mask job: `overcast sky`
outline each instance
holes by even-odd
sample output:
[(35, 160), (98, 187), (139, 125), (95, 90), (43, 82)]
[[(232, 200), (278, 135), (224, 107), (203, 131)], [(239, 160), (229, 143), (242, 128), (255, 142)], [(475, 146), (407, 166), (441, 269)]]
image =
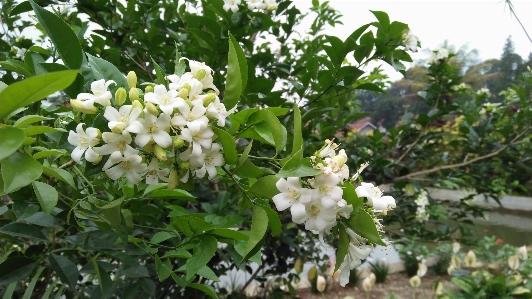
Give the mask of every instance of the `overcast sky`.
[[(408, 24), (412, 32), (420, 38), (423, 49), (435, 50), (447, 39), (450, 44), (458, 48), (465, 44), (469, 44), (469, 49), (477, 49), (482, 60), (500, 57), (504, 43), (507, 37), (511, 35), (515, 46), (515, 52), (526, 59), (532, 50), (532, 44), (515, 18), (511, 14), (503, 0), (456, 0), (452, 1), (430, 0), (407, 1), (403, 0), (333, 0), (329, 2), (332, 7), (340, 11), (343, 15), (342, 20), (344, 24), (338, 27), (326, 29), (325, 34), (334, 35), (344, 39), (360, 26), (376, 20), (369, 10), (386, 11), (390, 17), (391, 21), (400, 21)], [(513, 0), (512, 2), (518, 16), (530, 35), (532, 35), (532, 0)], [(311, 5), (311, 0), (294, 0), (295, 5), (303, 12), (307, 12)], [(428, 51), (421, 51), (413, 55), (413, 59), (427, 59)], [(387, 68), (387, 72), (394, 80), (400, 79), (401, 75)], [(308, 28), (311, 22), (310, 17), (299, 29)]]

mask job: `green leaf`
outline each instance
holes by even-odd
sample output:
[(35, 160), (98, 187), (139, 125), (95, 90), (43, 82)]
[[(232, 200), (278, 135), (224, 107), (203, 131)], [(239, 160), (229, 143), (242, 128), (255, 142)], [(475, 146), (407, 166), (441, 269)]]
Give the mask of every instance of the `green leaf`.
[(0, 61), (0, 66), (1, 66), (8, 70), (18, 73), (27, 77), (31, 77), (32, 76), (32, 72), (30, 68), (25, 64), (20, 61), (11, 59), (9, 59), (5, 61)]
[(77, 281), (80, 274), (75, 263), (69, 260), (68, 258), (58, 255), (52, 253), (48, 258), (51, 266), (54, 271), (59, 277), (63, 283), (67, 284), (74, 290), (77, 284)]
[(13, 222), (6, 225), (0, 228), (0, 233), (8, 234), (12, 236), (25, 238), (33, 240), (38, 241), (48, 242), (48, 240), (44, 234), (42, 233), (40, 229), (36, 227), (29, 224), (23, 223), (17, 223)]
[(282, 231), (282, 225), (280, 221), (280, 218), (277, 212), (272, 209), (268, 206), (263, 205), (259, 205), (267, 214), (270, 227), (272, 231), (271, 233), (273, 237), (280, 235)]
[(39, 279), (42, 272), (45, 268), (46, 267), (40, 267), (32, 278), (30, 282), (27, 286), (23, 296), (22, 299), (31, 299), (32, 294), (34, 290), (36, 284)]
[(130, 278), (134, 278), (149, 277), (148, 269), (144, 266), (135, 266), (125, 269), (123, 272), (126, 276)]
[(246, 249), (245, 254), (242, 261), (246, 261), (251, 256), (256, 253), (256, 247), (260, 242), (263, 238), (266, 232), (268, 224), (268, 216), (266, 211), (260, 206), (254, 205), (252, 208), (252, 223), (249, 237), (248, 241), (246, 245)]
[(83, 53), (78, 38), (70, 27), (61, 18), (37, 5), (33, 0), (29, 0), (35, 12), (40, 24), (52, 41), (57, 51), (65, 64), (71, 69), (77, 69), (81, 68), (83, 57)]
[(225, 238), (239, 240), (248, 240), (248, 236), (240, 231), (236, 231), (231, 229), (223, 228), (219, 228), (211, 230), (207, 233)]
[(202, 235), (198, 237), (199, 241), (194, 248), (194, 252), (191, 258), (186, 261), (186, 279), (188, 280), (207, 264), (214, 255), (217, 249), (217, 241), (215, 237), (210, 235)]
[(173, 272), (172, 267), (172, 265), (170, 259), (166, 259), (163, 263), (156, 254), (155, 258), (156, 268), (158, 277), (161, 282), (168, 278), (172, 273)]
[(348, 206), (349, 204), (353, 206), (354, 211), (359, 208), (363, 206), (363, 199), (357, 196), (355, 187), (348, 181), (347, 181), (342, 185), (343, 193), (343, 199), (347, 201)]
[(171, 190), (165, 189), (167, 190), (157, 190), (153, 191), (150, 197), (151, 198), (170, 198), (188, 200), (195, 200), (195, 197), (188, 192), (184, 190), (177, 189)]
[(16, 281), (10, 284), (9, 284), (4, 293), (4, 297), (3, 295), (2, 299), (12, 299), (13, 294), (17, 285), (18, 281)]
[(111, 80), (116, 81), (116, 86), (110, 85), (110, 90), (115, 90), (121, 87), (125, 88), (129, 90), (126, 77), (111, 63), (103, 59), (87, 54), (89, 66), (90, 66), (94, 73), (95, 80), (105, 79), (106, 81)]
[(229, 133), (224, 130), (219, 128), (214, 127), (212, 128), (214, 132), (218, 137), (217, 139), (222, 145), (224, 153), (224, 157), (227, 164), (234, 165), (238, 162), (238, 158), (236, 148), (235, 142), (233, 138)]
[(180, 59), (182, 58), (181, 53), (177, 50), (178, 46), (176, 42), (176, 50), (175, 65), (175, 69), (174, 74), (180, 76), (184, 74), (186, 70), (186, 65), (184, 61), (184, 60)]
[(349, 235), (347, 233), (344, 227), (340, 225), (339, 228), (339, 235), (338, 248), (336, 256), (336, 263), (334, 271), (335, 272), (338, 270), (346, 255), (348, 251), (348, 248), (350, 241)]
[(171, 238), (175, 237), (176, 236), (172, 233), (164, 231), (159, 231), (161, 232), (157, 232), (152, 238), (150, 242), (150, 243), (154, 244), (158, 244), (162, 242)]
[(165, 71), (158, 65), (153, 58), (151, 58), (156, 74), (156, 81), (159, 85), (160, 84), (167, 86), (167, 82), (166, 75)]
[(54, 149), (50, 150), (47, 150), (41, 151), (33, 155), (32, 157), (37, 160), (38, 159), (51, 156), (57, 155), (61, 155), (66, 154), (66, 152), (65, 150), (61, 150)]
[(0, 118), (4, 118), (12, 112), (18, 109), (40, 100), (53, 93), (67, 88), (75, 79), (78, 73), (77, 69), (76, 70), (64, 71), (49, 73), (32, 77), (12, 84), (3, 90), (0, 94), (1, 103), (0, 108)]
[[(303, 155), (303, 149), (302, 126), (301, 113), (297, 103), (294, 103), (293, 108), (294, 113), (293, 144), (291, 155), (291, 157), (297, 156), (300, 157), (295, 159), (302, 159)], [(301, 163), (298, 164), (301, 165)]]
[(204, 267), (198, 271), (198, 275), (208, 279), (216, 282), (220, 282), (220, 280), (216, 274), (207, 266)]
[(46, 120), (50, 120), (51, 118), (44, 117), (39, 115), (27, 115), (18, 119), (13, 125), (15, 127), (20, 128), (32, 123), (38, 122)]
[(33, 136), (45, 133), (56, 132), (65, 132), (65, 130), (60, 128), (54, 128), (46, 126), (29, 126), (31, 127), (24, 128), (22, 129), (27, 137)]
[(98, 207), (101, 209), (101, 213), (104, 219), (106, 220), (118, 231), (120, 227), (121, 221), (121, 210), (120, 208), (124, 198), (123, 197), (121, 198), (113, 201), (101, 207)]
[(349, 219), (346, 220), (346, 223), (350, 228), (363, 237), (374, 243), (379, 245), (386, 246), (386, 245), (381, 239), (374, 222), (372, 217), (363, 209), (359, 209), (352, 212)]
[(248, 70), (247, 61), (244, 53), (236, 39), (229, 32), (229, 45), (228, 64), (226, 84), (224, 98), (224, 104), (227, 110), (232, 109), (237, 103), (246, 86), (248, 77)]
[(27, 1), (20, 2), (17, 6), (12, 9), (9, 15), (10, 16), (14, 16), (22, 13), (27, 12), (32, 10), (31, 4)]
[(6, 260), (0, 264), (0, 286), (8, 285), (14, 282), (18, 282), (30, 274), (36, 266), (36, 262), (32, 259), (25, 257), (19, 256), (11, 257)]
[(254, 183), (250, 188), (248, 191), (263, 198), (272, 199), (272, 197), (278, 194), (279, 194), (279, 192), (275, 184), (279, 181), (279, 177), (273, 176), (266, 176), (262, 178), (261, 178)]
[(388, 29), (390, 25), (390, 20), (388, 14), (384, 12), (380, 11), (371, 11), (375, 16), (378, 20), (380, 24), (380, 26), (384, 32), (388, 31)]
[(1, 165), (4, 187), (4, 193), (8, 194), (32, 183), (32, 182), (40, 177), (43, 171), (43, 166), (30, 156), (24, 153), (14, 152), (13, 154), (1, 161)]
[(216, 299), (220, 298), (217, 295), (215, 290), (212, 286), (203, 284), (194, 283), (190, 283), (188, 286), (190, 287), (201, 291), (213, 298)]
[(40, 204), (43, 211), (46, 215), (50, 215), (51, 211), (54, 209), (57, 204), (58, 200), (58, 193), (55, 188), (45, 183), (34, 181), (33, 184), (33, 188)]
[(54, 167), (48, 167), (44, 166), (43, 169), (43, 173), (48, 176), (54, 177), (54, 178), (62, 181), (68, 184), (74, 188), (77, 189), (77, 188), (74, 182), (73, 177), (69, 172), (63, 169), (58, 168)]
[(2, 127), (0, 130), (0, 136), (3, 136), (0, 139), (0, 161), (14, 153), (23, 143), (25, 138), (25, 135), (23, 131), (17, 128), (11, 127)]
[(275, 175), (279, 178), (294, 177), (301, 177), (314, 176), (319, 174), (324, 171), (313, 168), (310, 162), (309, 158), (305, 158), (297, 169), (293, 166), (297, 164), (298, 156), (296, 155), (289, 159), (280, 171)]
[[(276, 150), (276, 154), (280, 152), (284, 147), (286, 143), (286, 135), (282, 133), (284, 128), (277, 117), (271, 112), (267, 110), (260, 110), (249, 116), (248, 120), (248, 124), (255, 124), (255, 129), (263, 138), (265, 137), (261, 133), (267, 134), (271, 134), (273, 139)], [(265, 121), (264, 125), (260, 126), (260, 121)]]

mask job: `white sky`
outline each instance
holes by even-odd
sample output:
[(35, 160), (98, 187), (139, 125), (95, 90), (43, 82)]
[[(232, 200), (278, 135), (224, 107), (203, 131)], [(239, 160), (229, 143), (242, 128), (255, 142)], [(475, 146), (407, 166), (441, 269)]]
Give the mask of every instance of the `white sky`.
[[(422, 49), (436, 50), (447, 38), (450, 44), (458, 48), (467, 43), (470, 49), (477, 49), (482, 60), (493, 58), (500, 58), (505, 40), (511, 34), (515, 47), (515, 52), (526, 60), (532, 49), (532, 44), (515, 18), (511, 14), (503, 0), (453, 0), (449, 1), (433, 0), (419, 0), (415, 1), (395, 0), (331, 0), (328, 4), (343, 14), (342, 21), (345, 25), (340, 25), (335, 28), (327, 28), (324, 33), (337, 36), (343, 40), (356, 29), (363, 25), (376, 20), (369, 10), (385, 11), (390, 17), (390, 21), (399, 21), (408, 24), (412, 33), (416, 34), (421, 40)], [(530, 35), (532, 35), (532, 19), (530, 15), (532, 11), (532, 0), (512, 0), (513, 5), (518, 16)], [(295, 5), (303, 12), (307, 12), (311, 5), (311, 0), (294, 0)], [(402, 76), (390, 67), (385, 69), (388, 75), (394, 80), (399, 80)], [(430, 53), (425, 50), (412, 55), (413, 59), (426, 59)], [(312, 17), (310, 17), (297, 29), (302, 30), (310, 26)]]

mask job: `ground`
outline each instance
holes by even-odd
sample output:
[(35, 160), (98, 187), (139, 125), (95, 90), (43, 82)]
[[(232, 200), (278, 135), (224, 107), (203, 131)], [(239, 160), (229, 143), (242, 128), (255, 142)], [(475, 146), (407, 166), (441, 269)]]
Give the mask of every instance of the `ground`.
[[(396, 299), (409, 299), (413, 298), (413, 289), (410, 284), (408, 276), (403, 272), (399, 273), (388, 275), (386, 282), (382, 284), (376, 284), (371, 292), (369, 292), (369, 297), (367, 297), (367, 293), (360, 287), (346, 287), (344, 288), (338, 285), (330, 286), (324, 297), (320, 294), (313, 294), (309, 288), (302, 289), (298, 291), (298, 296), (303, 299), (342, 299), (347, 296), (351, 296), (355, 299), (363, 299), (367, 298), (378, 299), (389, 299), (391, 294), (394, 294)], [(416, 299), (428, 299), (433, 298), (432, 283), (438, 279), (443, 281), (445, 288), (451, 285), (449, 276), (442, 276), (428, 275), (422, 278), (422, 284), (416, 290)]]

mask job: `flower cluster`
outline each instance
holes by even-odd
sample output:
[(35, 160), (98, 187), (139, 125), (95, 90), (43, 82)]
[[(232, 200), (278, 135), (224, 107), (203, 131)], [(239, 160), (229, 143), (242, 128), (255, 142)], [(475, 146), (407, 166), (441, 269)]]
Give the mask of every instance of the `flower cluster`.
[[(281, 193), (276, 195), (272, 198), (278, 211), (282, 211), (289, 208), (292, 216), (292, 221), (298, 224), (304, 224), (306, 229), (318, 235), (323, 244), (323, 236), (330, 233), (332, 228), (343, 219), (348, 219), (354, 208), (343, 198), (344, 192), (342, 185), (346, 183), (351, 183), (358, 179), (361, 172), (367, 167), (368, 163), (362, 164), (356, 173), (350, 179), (349, 169), (346, 164), (347, 156), (344, 149), (337, 151), (338, 145), (327, 139), (325, 145), (310, 158), (313, 168), (321, 172), (310, 179), (303, 180), (298, 177), (280, 178), (276, 184), (277, 188)], [(347, 227), (345, 227), (350, 239), (348, 252), (340, 267), (341, 271), (340, 280), (342, 286), (348, 282), (350, 271), (360, 264), (372, 251), (373, 245), (366, 245), (366, 240)], [(368, 206), (373, 207), (373, 211), (385, 213), (396, 206), (394, 198), (390, 196), (383, 196), (382, 192), (372, 184), (363, 182), (355, 190), (358, 197), (366, 197)], [(375, 218), (375, 224), (379, 231), (383, 231), (379, 220)]]
[(169, 188), (173, 188), (180, 181), (187, 182), (191, 174), (202, 179), (207, 173), (210, 180), (217, 174), (215, 166), (223, 166), (223, 157), (220, 152), (221, 146), (213, 141), (215, 137), (211, 123), (215, 121), (218, 126), (224, 126), (226, 117), (234, 111), (228, 111), (218, 97), (219, 91), (213, 84), (212, 69), (201, 62), (189, 60), (190, 71), (180, 75), (167, 75), (169, 81), (168, 88), (163, 84), (147, 86), (142, 97), (136, 87), (137, 79), (134, 71), (128, 74), (127, 79), (130, 90), (129, 95), (130, 105), (124, 105), (127, 99), (127, 94), (125, 88), (120, 88), (116, 91), (113, 104), (113, 96), (109, 90), (109, 86), (116, 83), (112, 81), (98, 80), (91, 84), (91, 93), (82, 93), (71, 101), (71, 106), (78, 111), (89, 114), (94, 114), (103, 110), (103, 117), (108, 121), (107, 125), (110, 131), (101, 133), (97, 128), (89, 127), (84, 130), (83, 123), (78, 124), (76, 131), (69, 131), (68, 142), (76, 147), (71, 154), (73, 160), (79, 163), (84, 154), (86, 161), (96, 164), (100, 162), (104, 156), (110, 155), (102, 168), (111, 179), (116, 180), (125, 175), (129, 182), (138, 184), (144, 177), (147, 184), (156, 184), (161, 180), (169, 183)]
[(417, 52), (418, 47), (421, 47), (420, 41), (418, 37), (410, 32), (410, 31), (403, 33), (402, 40), (402, 44), (406, 50), (404, 51), (408, 51)]
[(448, 50), (444, 48), (439, 48), (441, 49), (434, 50), (432, 55), (428, 62), (430, 64), (436, 64), (440, 63), (440, 61), (445, 59), (448, 58), (449, 54)]
[(223, 7), (225, 11), (227, 11), (231, 10), (233, 13), (239, 11), (239, 5), (243, 4), (247, 4), (248, 9), (252, 10), (256, 9), (260, 9), (264, 10), (271, 11), (277, 8), (277, 5), (275, 0), (224, 0), (224, 4)]
[(416, 215), (416, 219), (421, 222), (428, 221), (429, 217), (429, 215), (426, 210), (426, 207), (429, 203), (427, 193), (423, 188), (419, 193), (415, 201), (415, 202), (417, 206)]

